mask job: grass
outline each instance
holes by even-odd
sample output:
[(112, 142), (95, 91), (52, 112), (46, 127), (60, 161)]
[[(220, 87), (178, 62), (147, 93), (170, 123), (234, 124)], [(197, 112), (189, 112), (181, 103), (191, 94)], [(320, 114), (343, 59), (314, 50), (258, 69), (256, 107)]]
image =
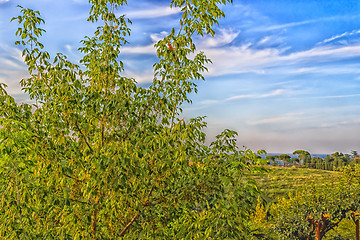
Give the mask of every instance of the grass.
[[(285, 167), (278, 167), (266, 166), (264, 171), (247, 172), (246, 176), (256, 181), (262, 193), (263, 197), (268, 202), (268, 208), (280, 198), (285, 197), (291, 192), (305, 188), (312, 185), (321, 185), (329, 182), (333, 182), (335, 178), (339, 175), (339, 172), (314, 169)], [(336, 228), (328, 232), (324, 240), (347, 239), (355, 239), (355, 224), (349, 219), (343, 219)], [(274, 225), (274, 222), (269, 218), (261, 227), (267, 227), (265, 232), (268, 239), (278, 239), (278, 236), (272, 227), (268, 227)]]
[(266, 171), (247, 172), (246, 176), (254, 180), (258, 183), (259, 187), (263, 194), (265, 199), (269, 202), (276, 202), (279, 198), (283, 197), (287, 197), (289, 193), (304, 188), (313, 184), (316, 185), (320, 185), (333, 180), (339, 173), (334, 171), (328, 171), (316, 169), (299, 168), (289, 167), (278, 167), (268, 166), (264, 167)]

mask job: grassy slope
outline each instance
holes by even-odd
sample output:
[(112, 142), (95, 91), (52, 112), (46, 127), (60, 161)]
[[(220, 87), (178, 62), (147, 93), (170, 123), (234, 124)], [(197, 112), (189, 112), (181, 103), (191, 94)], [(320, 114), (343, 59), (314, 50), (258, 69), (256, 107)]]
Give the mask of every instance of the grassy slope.
[[(264, 167), (268, 172), (249, 172), (245, 175), (255, 180), (258, 184), (265, 200), (271, 205), (272, 203), (276, 202), (278, 198), (287, 197), (290, 192), (298, 190), (312, 184), (319, 185), (329, 181), (333, 181), (334, 177), (338, 175), (338, 172), (313, 169), (284, 167), (270, 167)], [(342, 239), (354, 239), (354, 225), (350, 220), (346, 219), (341, 222), (338, 228), (328, 233), (326, 238), (323, 240)], [(276, 234), (272, 233), (269, 239), (277, 239)], [(273, 225), (270, 221), (268, 224)]]
[(302, 168), (282, 167), (264, 167), (268, 172), (257, 172), (247, 173), (246, 175), (251, 178), (255, 180), (259, 185), (260, 189), (264, 194), (266, 200), (270, 202), (274, 202), (277, 198), (282, 197), (287, 197), (288, 193), (302, 188), (308, 186), (312, 184), (318, 185), (332, 180), (338, 173), (333, 171), (327, 171), (323, 170)]

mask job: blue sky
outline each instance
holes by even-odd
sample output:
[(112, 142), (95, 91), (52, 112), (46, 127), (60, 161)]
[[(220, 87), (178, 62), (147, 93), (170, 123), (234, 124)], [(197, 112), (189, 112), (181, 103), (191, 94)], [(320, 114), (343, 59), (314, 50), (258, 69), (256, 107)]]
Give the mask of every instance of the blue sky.
[[(216, 29), (216, 37), (196, 38), (198, 49), (203, 51), (213, 62), (205, 75), (206, 81), (198, 81), (198, 93), (191, 96), (193, 104), (183, 106), (185, 118), (203, 115), (207, 116), (208, 127), (206, 130), (209, 142), (218, 133), (227, 128), (239, 131), (238, 143), (254, 150), (263, 149), (269, 152), (292, 152), (298, 149), (304, 149), (314, 153), (332, 153), (337, 151), (348, 153), (352, 150), (360, 151), (360, 0), (234, 0), (233, 4), (223, 7), (226, 17)], [(63, 52), (76, 63), (82, 56), (77, 50), (84, 35), (91, 35), (96, 26), (86, 22), (89, 6), (86, 0), (0, 0), (0, 82), (4, 82), (9, 86), (7, 90), (19, 101), (29, 101), (19, 86), (19, 80), (27, 75), (20, 53), (13, 43), (15, 39), (16, 23), (9, 23), (11, 17), (18, 15), (17, 4), (40, 11), (46, 22), (45, 28), (47, 32), (42, 39), (46, 49), (51, 53)], [(135, 77), (140, 84), (145, 86), (152, 81), (152, 65), (156, 60), (153, 44), (177, 25), (178, 9), (169, 9), (169, 0), (128, 0), (129, 5), (121, 9), (133, 22), (130, 44), (122, 50), (121, 59), (125, 62), (126, 76)]]

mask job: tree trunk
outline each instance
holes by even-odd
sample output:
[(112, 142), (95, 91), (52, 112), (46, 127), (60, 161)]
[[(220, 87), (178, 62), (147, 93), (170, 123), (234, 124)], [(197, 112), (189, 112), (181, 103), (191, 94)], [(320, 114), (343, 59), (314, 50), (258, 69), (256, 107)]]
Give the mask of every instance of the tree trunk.
[(319, 222), (315, 222), (315, 239), (317, 240), (321, 240), (320, 227), (320, 226)]
[(358, 215), (359, 217), (360, 213), (358, 213), (352, 212), (351, 217), (356, 226), (356, 240), (360, 240), (359, 233), (359, 219), (356, 219)]

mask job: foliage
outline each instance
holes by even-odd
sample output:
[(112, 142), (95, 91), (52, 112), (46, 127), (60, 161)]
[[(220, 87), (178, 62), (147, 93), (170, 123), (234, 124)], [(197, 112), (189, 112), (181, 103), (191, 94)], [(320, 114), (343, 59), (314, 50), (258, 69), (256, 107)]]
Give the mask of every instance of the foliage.
[(275, 231), (274, 230), (274, 225), (272, 221), (271, 216), (269, 212), (269, 205), (266, 205), (266, 203), (259, 195), (255, 209), (251, 217), (251, 219), (249, 223), (252, 234), (250, 235), (253, 235), (247, 239), (277, 239), (277, 236)]
[(298, 158), (300, 162), (298, 163), (303, 164), (304, 164), (306, 160), (310, 159), (311, 157), (310, 153), (308, 151), (302, 150), (297, 150), (293, 152), (294, 155), (298, 155)]
[(321, 239), (330, 231), (337, 227), (343, 219), (350, 218), (354, 218), (359, 210), (360, 192), (358, 179), (360, 167), (352, 168), (349, 167), (343, 170), (337, 181), (319, 186), (313, 186), (305, 190), (290, 194), (288, 198), (281, 199), (273, 208), (276, 214), (275, 218), (277, 222), (276, 227), (282, 239), (289, 239), (290, 237), (294, 239), (315, 239)]
[(170, 34), (155, 44), (159, 61), (154, 64), (153, 84), (147, 88), (138, 87), (134, 79), (122, 76), (123, 64), (118, 59), (122, 46), (128, 43), (131, 21), (123, 15), (118, 16), (115, 11), (124, 4), (126, 0), (90, 0), (91, 8), (88, 21), (100, 24), (92, 37), (85, 37), (79, 50), (84, 54), (80, 66), (71, 62), (60, 52), (53, 59), (38, 39), (45, 31), (37, 26), (44, 22), (37, 11), (21, 8), (22, 15), (14, 18), (21, 25), (16, 33), (21, 39), (15, 43), (22, 46), (30, 77), (21, 81), (22, 87), (37, 104), (18, 104), (6, 92), (2, 84), (0, 90), (0, 176), (0, 239), (162, 239), (243, 239), (248, 233), (247, 220), (256, 201), (257, 188), (254, 182), (244, 179), (243, 172), (257, 155), (249, 150), (238, 150), (236, 146), (236, 132), (228, 130), (223, 131), (209, 147), (204, 145), (205, 135), (202, 130), (206, 125), (203, 117), (186, 120), (180, 117), (182, 103), (191, 102), (187, 95), (197, 89), (193, 79), (203, 79), (201, 72), (207, 70), (205, 65), (211, 61), (201, 52), (197, 53), (192, 39), (194, 35), (214, 34), (213, 26), (224, 15), (219, 6), (232, 0), (198, 1), (171, 0), (171, 6), (181, 8), (182, 14), (178, 28), (173, 28)]

